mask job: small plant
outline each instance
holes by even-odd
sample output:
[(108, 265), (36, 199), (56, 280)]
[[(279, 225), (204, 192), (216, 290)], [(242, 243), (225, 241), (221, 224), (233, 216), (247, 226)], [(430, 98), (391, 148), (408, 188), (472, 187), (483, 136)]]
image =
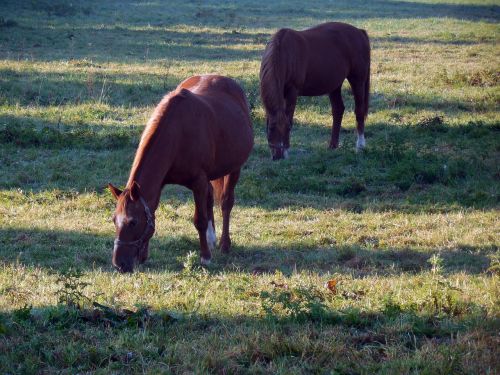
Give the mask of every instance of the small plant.
[(84, 274), (82, 271), (71, 268), (59, 274), (56, 280), (60, 287), (55, 293), (59, 303), (72, 307), (81, 307), (84, 302), (91, 302), (91, 299), (84, 294), (84, 289), (90, 284), (82, 280)]
[(322, 292), (312, 287), (299, 287), (290, 289), (283, 287), (279, 284), (275, 284), (275, 286), (271, 292), (263, 291), (260, 295), (262, 302), (262, 306), (268, 318), (277, 319), (280, 314), (289, 319), (302, 322), (307, 321), (321, 321), (328, 320), (331, 314), (324, 302), (324, 297)]
[(431, 271), (433, 275), (436, 275), (441, 274), (443, 267), (443, 260), (439, 254), (433, 254), (428, 261), (431, 265), (432, 266)]
[(445, 124), (443, 116), (431, 114), (432, 115), (425, 115), (418, 121), (416, 125), (418, 130), (422, 130), (434, 132), (446, 132), (447, 128)]
[(427, 297), (419, 307), (437, 317), (449, 317), (460, 316), (466, 313), (470, 313), (476, 310), (476, 306), (469, 302), (465, 301), (461, 298), (462, 290), (457, 287), (452, 285), (449, 280), (444, 277), (442, 273), (443, 269), (443, 258), (438, 254), (434, 254), (428, 261), (431, 265), (432, 278), (429, 280)]
[(183, 263), (183, 268), (182, 272), (185, 274), (190, 274), (194, 272), (197, 266), (198, 262), (198, 256), (196, 252), (190, 251), (185, 257)]
[(498, 275), (500, 274), (500, 255), (498, 254), (492, 254), (490, 257), (490, 265), (488, 269), (487, 268), (487, 272)]

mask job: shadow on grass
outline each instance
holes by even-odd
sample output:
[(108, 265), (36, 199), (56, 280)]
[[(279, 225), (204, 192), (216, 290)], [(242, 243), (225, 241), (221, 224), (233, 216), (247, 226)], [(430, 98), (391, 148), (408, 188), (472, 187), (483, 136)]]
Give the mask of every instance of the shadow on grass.
[[(481, 122), (470, 122), (461, 126), (450, 126), (439, 116), (428, 116), (410, 124), (396, 124), (379, 123), (369, 124), (366, 129), (368, 147), (364, 153), (355, 153), (355, 131), (347, 123), (341, 134), (341, 147), (334, 151), (326, 149), (331, 128), (297, 122), (292, 133), (290, 159), (278, 162), (271, 162), (262, 124), (255, 126), (255, 146), (249, 161), (244, 165), (241, 178), (236, 191), (237, 206), (260, 207), (271, 210), (284, 207), (345, 209), (354, 212), (395, 210), (412, 212), (426, 210), (447, 212), (459, 208), (497, 208), (499, 196), (497, 191), (495, 154), (498, 147), (498, 126)], [(18, 188), (40, 193), (56, 190), (73, 192), (102, 191), (109, 181), (119, 184), (125, 181), (139, 136), (141, 128), (109, 125), (70, 126), (54, 124), (42, 118), (4, 115), (0, 119), (5, 125), (0, 127), (0, 143), (6, 145), (1, 152), (5, 161), (1, 168), (4, 177), (0, 185), (9, 189)], [(191, 193), (168, 186), (163, 196), (176, 202), (185, 203), (191, 200)], [(22, 161), (23, 169), (17, 168)], [(61, 160), (62, 151), (66, 156)]]
[[(354, 308), (335, 310), (323, 309), (320, 314), (305, 314), (303, 319), (270, 319), (244, 316), (224, 317), (215, 314), (180, 313), (169, 310), (141, 308), (132, 310), (109, 308), (105, 306), (78, 309), (61, 306), (15, 309), (0, 313), (2, 336), (1, 369), (6, 373), (62, 370), (128, 372), (141, 372), (147, 362), (149, 371), (156, 372), (234, 373), (253, 372), (274, 372), (277, 365), (282, 369), (318, 373), (331, 368), (342, 374), (363, 374), (367, 367), (374, 371), (394, 368), (411, 370), (439, 369), (438, 373), (452, 373), (466, 364), (456, 360), (451, 364), (442, 355), (452, 352), (455, 358), (467, 358), (479, 374), (495, 367), (495, 333), (498, 329), (499, 321), (482, 313), (480, 308), (469, 302), (460, 317), (438, 316), (427, 313), (399, 310), (394, 306), (387, 305), (384, 311), (361, 311)], [(398, 353), (399, 358), (387, 357), (386, 352)]]
[[(483, 274), (490, 266), (490, 256), (498, 250), (492, 245), (478, 248), (464, 244), (455, 249), (446, 250), (406, 248), (379, 248), (377, 239), (368, 235), (360, 239), (359, 244), (350, 246), (313, 244), (305, 238), (303, 243), (294, 243), (283, 248), (278, 245), (262, 246), (243, 245), (233, 241), (233, 247), (230, 254), (226, 255), (216, 250), (213, 255), (213, 263), (208, 269), (210, 273), (229, 272), (241, 272), (249, 274), (273, 273), (279, 271), (285, 275), (305, 271), (319, 274), (348, 273), (358, 277), (374, 275), (394, 275), (406, 273), (419, 273), (430, 269), (429, 258), (438, 253), (444, 261), (444, 272), (450, 273), (461, 272), (472, 274)], [(115, 272), (111, 266), (111, 256), (113, 245), (113, 234), (106, 236), (74, 231), (55, 231), (26, 228), (0, 230), (0, 259), (5, 264), (19, 264), (44, 268), (62, 272), (70, 267), (83, 270), (99, 270), (107, 272)], [(136, 268), (140, 272), (181, 272), (187, 254), (192, 251), (198, 254), (199, 243), (193, 227), (193, 237), (156, 234), (150, 242), (150, 257), (145, 264)]]
[[(63, 60), (83, 58), (105, 61), (145, 61), (159, 59), (169, 59), (187, 61), (209, 61), (254, 60), (260, 58), (261, 52), (244, 48), (239, 45), (257, 44), (264, 45), (270, 34), (261, 32), (249, 33), (246, 28), (260, 27), (275, 30), (282, 27), (304, 28), (329, 20), (356, 22), (372, 19), (402, 19), (449, 18), (472, 21), (497, 22), (500, 18), (500, 9), (499, 5), (431, 4), (416, 2), (379, 0), (367, 2), (360, 0), (351, 1), (321, 2), (315, 6), (298, 1), (267, 3), (251, 0), (233, 4), (184, 2), (169, 2), (168, 6), (160, 2), (138, 3), (134, 1), (110, 2), (104, 7), (94, 4), (84, 18), (76, 16), (78, 12), (54, 17), (50, 12), (43, 13), (43, 4), (36, 9), (27, 1), (5, 3), (6, 14), (11, 14), (13, 19), (22, 19), (13, 29), (16, 33), (6, 38), (7, 48), (3, 48), (2, 58), (29, 58), (41, 61)], [(221, 34), (205, 30), (191, 32), (179, 31), (185, 24), (201, 28), (207, 26), (221, 28)]]
[[(117, 62), (132, 61), (145, 63), (157, 61), (214, 62), (223, 62), (253, 60), (260, 59), (264, 46), (271, 34), (261, 33), (248, 33), (234, 29), (219, 33), (194, 31), (186, 32), (167, 30), (162, 26), (150, 29), (146, 24), (144, 30), (118, 26), (103, 29), (100, 25), (85, 25), (81, 26), (64, 24), (56, 27), (37, 27), (37, 31), (47, 37), (42, 40), (38, 37), (33, 35), (33, 27), (16, 27), (20, 33), (25, 35), (25, 47), (16, 53), (17, 48), (13, 46), (11, 50), (0, 51), (0, 56), (6, 59), (29, 57), (37, 61), (77, 60), (82, 59), (100, 62)], [(258, 44), (260, 48), (248, 47)], [(178, 25), (168, 25), (169, 29)], [(111, 44), (113, 50), (108, 50)]]
[(454, 38), (449, 40), (433, 38), (424, 38), (408, 37), (396, 35), (390, 35), (392, 36), (376, 37), (369, 37), (374, 49), (376, 49), (378, 43), (386, 43), (409, 44), (430, 44), (446, 46), (465, 46), (488, 43), (489, 44), (494, 44), (496, 43), (494, 39), (487, 39), (473, 40)]
[(500, 6), (496, 5), (473, 5), (471, 4), (429, 3), (406, 1), (382, 0), (375, 0), (368, 3), (362, 0), (348, 1), (344, 0), (336, 3), (340, 10), (332, 9), (327, 10), (319, 8), (309, 10), (311, 16), (322, 17), (334, 16), (341, 19), (358, 19), (381, 18), (401, 19), (422, 18), (453, 18), (461, 20), (495, 22), (500, 18)]
[[(144, 73), (116, 74), (95, 68), (91, 70), (72, 71), (63, 73), (46, 71), (34, 73), (30, 71), (18, 71), (8, 68), (0, 69), (0, 99), (6, 104), (14, 106), (19, 104), (23, 106), (52, 107), (64, 118), (65, 111), (74, 116), (79, 115), (78, 121), (96, 122), (105, 119), (121, 121), (136, 113), (137, 108), (156, 105), (162, 98), (191, 74), (180, 75), (171, 73), (167, 62), (163, 73)], [(390, 93), (378, 92), (371, 94), (369, 114), (389, 109), (400, 110), (404, 109), (439, 110), (447, 113), (470, 112), (489, 110), (493, 111), (496, 104), (493, 99), (473, 102), (468, 99), (451, 99), (445, 95), (434, 94), (425, 96), (409, 92), (400, 92)], [(460, 85), (464, 87), (493, 87), (498, 84), (498, 78), (495, 71), (491, 70), (454, 73), (444, 71), (431, 78), (439, 86)], [(259, 79), (257, 75), (251, 78), (231, 77), (239, 82), (245, 92), (251, 109), (261, 108)], [(330, 104), (326, 95), (319, 97), (299, 97), (297, 109), (300, 111), (303, 107), (310, 106), (318, 107), (326, 113), (331, 114)], [(348, 114), (354, 107), (353, 97), (346, 80), (342, 92)], [(92, 108), (79, 108), (78, 105), (93, 104)], [(205, 73), (209, 74), (215, 72), (205, 71), (199, 74)], [(92, 67), (97, 64), (88, 62)]]
[[(0, 69), (0, 81), (1, 97), (6, 104), (14, 105), (19, 104), (24, 106), (33, 105), (40, 107), (56, 107), (61, 114), (68, 109), (78, 113), (78, 108), (70, 107), (90, 103), (96, 105), (96, 108), (86, 108), (81, 114), (82, 118), (94, 114), (96, 120), (113, 116), (113, 108), (108, 109), (108, 113), (102, 113), (102, 107), (121, 107), (121, 113), (115, 115), (122, 116), (134, 108), (157, 104), (164, 96), (173, 89), (188, 76), (180, 76), (170, 73), (168, 66), (164, 67), (164, 73), (140, 73), (118, 74), (110, 73), (105, 70), (100, 70), (99, 65), (88, 62), (77, 62), (68, 65), (79, 68), (79, 63), (83, 64), (81, 71), (65, 72), (65, 73), (45, 71), (36, 73), (25, 71), (19, 72), (8, 68)], [(88, 63), (90, 70), (85, 70)]]

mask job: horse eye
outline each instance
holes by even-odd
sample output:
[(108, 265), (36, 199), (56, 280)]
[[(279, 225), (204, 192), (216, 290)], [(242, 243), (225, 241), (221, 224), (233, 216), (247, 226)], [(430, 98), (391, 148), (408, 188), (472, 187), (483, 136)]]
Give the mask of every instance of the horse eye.
[(137, 220), (133, 219), (129, 222), (129, 224), (132, 228), (133, 227), (137, 224)]

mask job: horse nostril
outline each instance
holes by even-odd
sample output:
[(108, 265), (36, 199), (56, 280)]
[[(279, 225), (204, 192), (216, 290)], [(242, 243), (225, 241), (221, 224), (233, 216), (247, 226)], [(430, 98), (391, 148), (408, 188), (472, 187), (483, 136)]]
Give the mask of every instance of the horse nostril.
[(132, 273), (133, 271), (133, 264), (121, 263), (118, 268), (119, 272), (124, 273)]

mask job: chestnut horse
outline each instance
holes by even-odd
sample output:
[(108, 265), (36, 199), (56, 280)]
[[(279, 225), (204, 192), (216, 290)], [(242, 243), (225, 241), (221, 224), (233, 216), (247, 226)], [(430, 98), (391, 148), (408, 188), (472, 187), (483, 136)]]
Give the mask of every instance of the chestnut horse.
[(263, 55), (260, 71), (260, 89), (262, 101), (266, 110), (267, 137), (273, 160), (285, 158), (288, 154), (290, 134), (296, 102), (298, 96), (314, 96), (329, 95), (332, 109), (333, 124), (329, 148), (338, 148), (340, 128), (345, 107), (341, 95), (341, 88), (345, 78), (349, 81), (354, 96), (358, 138), (356, 147), (359, 149), (365, 146), (364, 125), (368, 111), (370, 78), (370, 44), (366, 31), (344, 23), (330, 22), (302, 31), (297, 31), (290, 29), (281, 29), (275, 34), (267, 45)]
[(234, 190), (240, 175), (240, 169), (247, 159), (253, 146), (253, 132), (246, 98), (240, 86), (232, 79), (215, 75), (203, 75), (188, 78), (158, 104), (142, 135), (125, 190), (121, 190), (108, 183), (110, 191), (117, 200), (116, 208), (113, 218), (116, 229), (112, 263), (120, 272), (132, 272), (136, 261), (141, 264), (147, 259), (149, 241), (155, 230), (155, 211), (159, 204), (162, 187), (167, 184), (177, 184), (192, 189), (195, 203), (194, 223), (199, 235), (202, 265), (209, 264), (216, 242), (213, 208), (214, 198), (221, 203), (223, 222), (220, 246), (222, 252), (228, 252), (230, 248), (229, 223), (230, 213), (234, 203)]

